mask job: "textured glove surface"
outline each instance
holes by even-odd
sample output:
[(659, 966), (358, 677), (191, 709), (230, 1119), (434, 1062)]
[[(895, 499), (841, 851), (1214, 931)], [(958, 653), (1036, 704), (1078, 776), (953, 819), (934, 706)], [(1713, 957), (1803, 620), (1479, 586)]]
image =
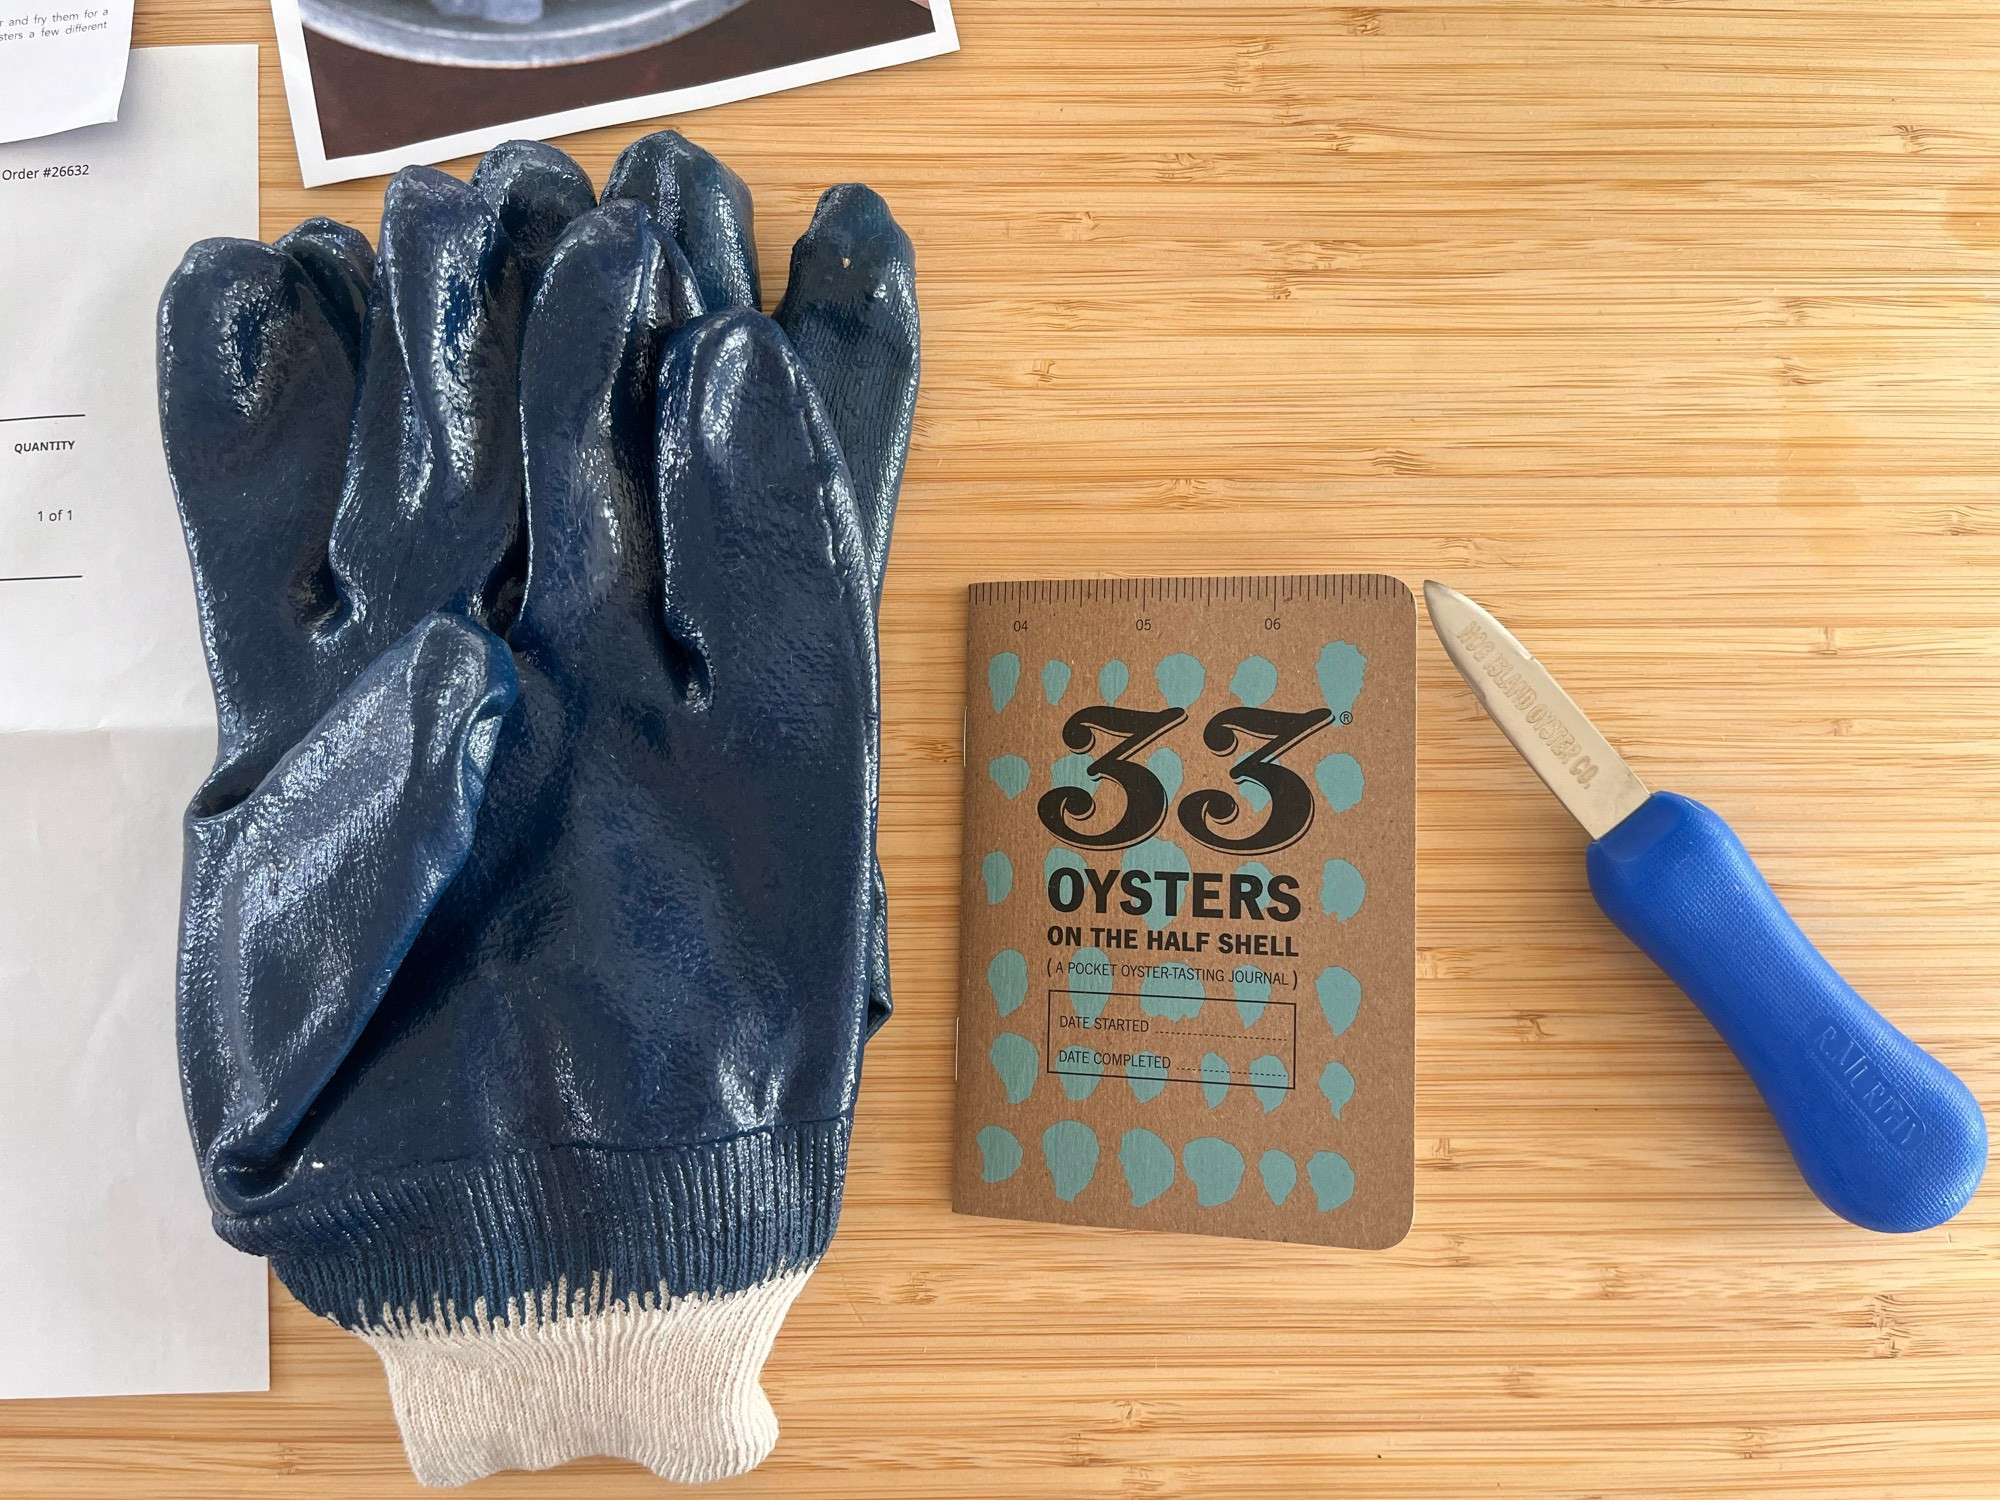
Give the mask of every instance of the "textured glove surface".
[(596, 1451), (625, 1453), (686, 1479), (734, 1470), (761, 1456), (754, 1366), (715, 1378), (722, 1417), (661, 1416), (661, 1380), (572, 1355), (564, 1329), (604, 1315), (640, 1319), (662, 1368), (730, 1363), (686, 1342), (775, 1323), (833, 1230), (863, 1036), (887, 1001), (875, 832), (875, 605), (915, 396), (916, 320), (908, 241), (866, 188), (830, 191), (800, 245), (778, 322), (759, 314), (747, 192), (713, 157), (667, 135), (632, 147), (595, 208), (587, 181), (559, 152), (517, 142), (490, 155), (470, 185), (418, 168), (391, 183), (376, 257), (355, 233), (315, 220), (274, 246), (212, 241), (194, 248), (162, 299), (162, 422), (190, 549), (222, 728), (218, 765), (189, 812), (180, 1028), (190, 1120), (220, 1232), (273, 1264), (309, 1307), (369, 1333), (383, 1353), (420, 1477), (447, 1482)]

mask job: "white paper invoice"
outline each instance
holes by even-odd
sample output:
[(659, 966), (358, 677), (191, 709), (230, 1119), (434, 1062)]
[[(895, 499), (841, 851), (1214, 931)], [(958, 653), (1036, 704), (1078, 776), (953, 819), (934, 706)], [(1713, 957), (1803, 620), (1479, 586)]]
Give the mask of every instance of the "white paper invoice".
[(182, 810), (214, 755), (215, 731), (188, 566), (160, 447), (154, 377), (154, 315), (163, 283), (194, 239), (258, 233), (256, 48), (204, 47), (136, 51), (121, 120), (29, 144), (0, 146), (0, 1289), (0, 1397), (267, 1388), (265, 1263), (230, 1250), (212, 1234), (182, 1111), (174, 1039), (174, 972)]
[(14, 142), (116, 120), (127, 66), (135, 0), (89, 0), (89, 4), (61, 0), (0, 0), (0, 142)]

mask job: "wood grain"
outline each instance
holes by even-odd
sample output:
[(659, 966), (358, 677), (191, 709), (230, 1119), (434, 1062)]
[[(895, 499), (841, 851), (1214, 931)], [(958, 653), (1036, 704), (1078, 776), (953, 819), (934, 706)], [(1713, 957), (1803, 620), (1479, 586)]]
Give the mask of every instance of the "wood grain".
[[(2000, 1491), (2000, 1199), (1989, 1190), (1953, 1225), (1911, 1239), (1876, 1238), (1833, 1221), (1803, 1189), (1753, 1091), (1694, 1011), (1598, 916), (1584, 889), (1580, 838), (1430, 649), (1421, 658), (1417, 1227), (1401, 1248), (1374, 1255), (958, 1219), (947, 1210), (964, 584), (988, 577), (1372, 569), (1448, 579), (1494, 607), (1553, 667), (1646, 777), (1722, 808), (1825, 951), (1896, 1020), (2000, 1102), (2000, 111), (2000, 12), (1972, 0), (1648, 4), (1607, 0), (1425, 0), (1374, 8), (1263, 0), (960, 0), (962, 55), (705, 113), (688, 124), (755, 187), (765, 262), (776, 272), (823, 183), (861, 177), (888, 195), (920, 247), (927, 384), (886, 599), (885, 861), (893, 897), (898, 1016), (871, 1048), (845, 1223), (768, 1370), (786, 1436), (764, 1468), (717, 1493), (820, 1497), (1245, 1496), (1982, 1500)], [(385, 1497), (411, 1494), (373, 1356), (274, 1291), (274, 1389), (269, 1396), (0, 1405), (0, 1493), (59, 1497)], [(300, 190), (260, 0), (140, 0), (141, 42), (262, 41), (266, 230), (325, 212), (374, 228), (380, 183)], [(488, 1482), (481, 1493), (543, 1497), (659, 1494), (639, 1470), (602, 1463)], [(568, 142), (599, 178), (634, 126)]]

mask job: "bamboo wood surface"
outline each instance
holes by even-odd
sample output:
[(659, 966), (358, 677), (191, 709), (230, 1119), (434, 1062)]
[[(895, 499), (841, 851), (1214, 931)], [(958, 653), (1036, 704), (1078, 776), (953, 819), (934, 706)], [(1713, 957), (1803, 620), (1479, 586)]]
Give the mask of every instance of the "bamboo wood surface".
[[(1890, 1240), (1839, 1224), (1807, 1194), (1749, 1084), (1693, 1009), (1599, 917), (1585, 889), (1581, 838), (1425, 642), (1421, 674), (1417, 1215), (1405, 1244), (1376, 1254), (955, 1219), (948, 1209), (964, 585), (989, 577), (1374, 569), (1447, 579), (1490, 605), (1543, 657), (1649, 782), (1699, 795), (1729, 816), (1805, 927), (1864, 993), (2000, 1104), (2000, 101), (2000, 11), (1970, 0), (1646, 4), (1589, 0), (1417, 0), (1374, 8), (1253, 0), (959, 0), (961, 55), (711, 111), (683, 123), (751, 182), (773, 280), (821, 185), (860, 177), (885, 192), (919, 245), (927, 383), (885, 602), (884, 858), (893, 899), (897, 1017), (871, 1046), (844, 1224), (768, 1367), (785, 1437), (767, 1465), (717, 1494), (820, 1497), (1245, 1496), (1986, 1500), (2000, 1491), (2000, 1192), (1936, 1232)], [(386, 1497), (412, 1494), (374, 1356), (274, 1290), (270, 1396), (0, 1404), (0, 1494), (62, 1497)], [(381, 183), (300, 189), (262, 0), (139, 0), (139, 42), (262, 42), (266, 232), (322, 212), (375, 228)], [(482, 1484), (494, 1497), (660, 1494), (658, 1480), (606, 1462)], [(598, 178), (635, 125), (566, 141)]]

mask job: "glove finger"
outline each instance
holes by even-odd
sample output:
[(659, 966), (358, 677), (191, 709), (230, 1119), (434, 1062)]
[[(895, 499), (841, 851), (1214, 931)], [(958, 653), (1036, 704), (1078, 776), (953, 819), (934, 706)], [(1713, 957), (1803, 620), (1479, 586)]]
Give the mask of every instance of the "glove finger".
[(357, 360), (365, 312), (374, 272), (374, 252), (365, 236), (357, 230), (322, 216), (304, 221), (276, 242), (275, 248), (293, 257), (318, 288), (334, 323), (341, 330)]
[(885, 880), (878, 858), (873, 864), (868, 949), (869, 988), (864, 1035), (870, 1037), (890, 1018), (893, 1009), (890, 979), (887, 900)]
[(641, 202), (615, 199), (575, 220), (548, 264), (523, 341), (521, 399), (532, 559), (528, 593), (512, 637), (525, 653), (578, 636), (608, 606), (647, 643), (658, 640), (654, 614), (661, 586), (657, 511), (652, 496), (654, 376), (667, 332), (698, 314), (699, 306), (687, 262)]
[(878, 194), (857, 183), (831, 187), (820, 200), (811, 225), (794, 247), (787, 290), (775, 316), (801, 357), (828, 412), (851, 474), (877, 597), (885, 574), (896, 503), (909, 446), (918, 390), (920, 343), (913, 246)]
[(486, 154), (472, 176), (471, 185), (493, 209), (521, 261), (531, 288), (570, 222), (596, 205), (596, 194), (587, 174), (564, 152), (536, 140), (507, 141)]
[(752, 199), (744, 182), (723, 163), (673, 130), (648, 135), (628, 146), (615, 162), (606, 184), (604, 199), (635, 198), (646, 204), (683, 250), (695, 274), (704, 307), (712, 311), (762, 307), (754, 239)]
[(692, 807), (709, 854), (785, 931), (773, 958), (796, 994), (834, 994), (853, 1009), (820, 1013), (813, 1023), (859, 1044), (873, 982), (871, 860), (875, 816), (876, 670), (872, 597), (850, 483), (828, 420), (797, 355), (770, 318), (741, 309), (711, 317), (674, 334), (661, 367), (658, 482), (665, 574), (662, 620), (681, 670), (682, 702), (670, 707), (666, 738), (682, 778), (698, 789)]
[(305, 1165), (301, 1123), (357, 1042), (432, 907), (466, 860), (502, 721), (518, 690), (512, 656), (497, 638), (457, 616), (429, 616), (357, 677), (326, 715), (247, 797), (222, 813), (189, 818), (180, 974), (181, 1043), (190, 1115), (208, 1181), (225, 1212), (250, 1213)]
[(193, 246), (166, 286), (159, 311), (158, 383), (164, 447), (189, 550), (204, 640), (218, 708), (222, 752), (215, 783), (239, 796), (272, 764), (298, 731), (290, 709), (312, 672), (315, 624), (331, 611), (335, 598), (327, 564), (327, 541), (339, 495), (356, 377), (353, 351), (314, 280), (294, 256), (248, 240), (208, 240)]
[[(873, 766), (875, 659), (871, 593), (852, 488), (829, 422), (794, 351), (770, 318), (738, 310), (684, 328), (671, 340), (660, 374), (658, 486), (665, 567), (664, 621), (694, 670), (685, 686), (727, 740), (741, 728), (767, 751), (815, 756), (822, 739), (828, 768), (851, 751)], [(787, 752), (775, 740), (796, 740)]]
[(518, 604), (521, 576), (522, 487), (517, 392), (519, 338), (525, 309), (525, 277), (496, 212), (470, 186), (429, 168), (408, 168), (394, 177), (386, 193), (376, 276), (363, 340), (362, 373), (349, 469), (330, 548), (333, 565), (353, 612), (353, 660), (368, 660), (430, 611), (450, 608), (502, 629)]

